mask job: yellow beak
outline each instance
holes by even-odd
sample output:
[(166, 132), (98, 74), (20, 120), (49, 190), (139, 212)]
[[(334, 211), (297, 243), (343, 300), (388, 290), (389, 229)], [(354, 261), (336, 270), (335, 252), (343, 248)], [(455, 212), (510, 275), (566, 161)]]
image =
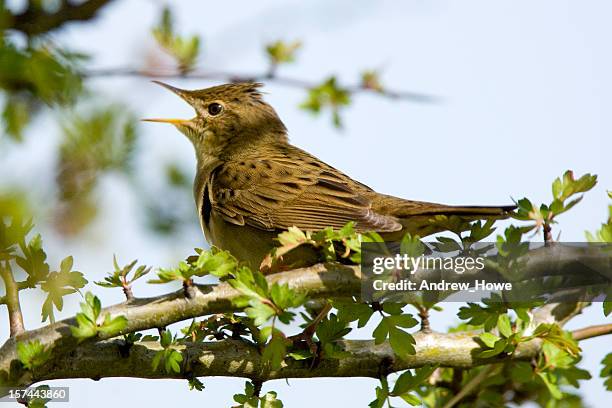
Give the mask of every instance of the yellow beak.
[(180, 119), (173, 119), (153, 118), (148, 118), (144, 119), (140, 119), (143, 121), (150, 122), (169, 123), (175, 125), (183, 125), (187, 124), (190, 120)]

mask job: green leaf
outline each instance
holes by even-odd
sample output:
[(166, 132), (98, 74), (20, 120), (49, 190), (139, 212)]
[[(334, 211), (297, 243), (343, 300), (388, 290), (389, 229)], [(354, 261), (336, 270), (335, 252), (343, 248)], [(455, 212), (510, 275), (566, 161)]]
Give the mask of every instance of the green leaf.
[(27, 342), (17, 342), (17, 354), (20, 361), (26, 369), (31, 370), (42, 365), (50, 359), (51, 355), (51, 350), (41, 344), (42, 343), (38, 340)]
[(137, 260), (134, 260), (128, 264), (122, 267), (119, 267), (116, 256), (113, 256), (114, 271), (108, 274), (103, 280), (105, 281), (95, 282), (97, 285), (108, 288), (117, 287), (123, 287), (128, 286), (136, 280), (150, 272), (151, 268), (144, 265), (139, 266), (135, 271), (131, 279), (127, 277), (137, 264)]
[(496, 327), (500, 315), (505, 313), (507, 309), (505, 307), (502, 303), (492, 303), (486, 307), (473, 303), (468, 303), (466, 306), (461, 307), (457, 315), (461, 319), (468, 320), (468, 324), (475, 326), (483, 325), (485, 330), (489, 331)]
[(296, 293), (293, 289), (289, 288), (288, 284), (284, 284), (280, 285), (278, 283), (274, 283), (270, 289), (270, 295), (272, 300), (277, 307), (281, 309), (296, 308), (300, 306), (304, 303), (306, 299), (305, 295)]
[(398, 327), (409, 328), (413, 327), (418, 325), (418, 321), (409, 314), (404, 314), (402, 315), (393, 315), (386, 317), (387, 321), (391, 324)]
[(309, 233), (305, 233), (298, 228), (294, 226), (288, 228), (288, 230), (283, 232), (279, 234), (277, 238), (280, 246), (274, 249), (274, 257), (279, 258), (296, 248), (304, 244), (313, 243), (313, 241)]
[(194, 265), (199, 270), (194, 274), (198, 276), (203, 276), (209, 273), (220, 278), (224, 278), (234, 273), (238, 265), (238, 261), (227, 251), (218, 250), (216, 247), (209, 251), (202, 251)]
[(344, 338), (351, 330), (351, 328), (347, 327), (347, 322), (338, 319), (336, 315), (332, 313), (326, 318), (322, 320), (319, 324), (316, 329), (316, 333), (317, 337), (321, 343), (330, 343), (338, 340)]
[(391, 347), (396, 354), (401, 358), (406, 358), (416, 353), (414, 346), (416, 342), (412, 335), (404, 331), (393, 326), (389, 326), (389, 342)]
[(280, 369), (282, 363), (287, 353), (287, 349), (288, 341), (282, 333), (277, 329), (273, 329), (272, 334), (270, 340), (264, 349), (262, 355), (262, 359), (267, 365), (268, 363), (271, 370), (276, 370)]
[(602, 362), (603, 367), (599, 375), (605, 380), (604, 383), (608, 391), (612, 391), (612, 353), (608, 353), (604, 358)]
[(250, 307), (248, 307), (244, 310), (249, 318), (253, 319), (253, 323), (257, 326), (261, 326), (273, 316), (276, 314), (275, 310), (267, 304), (262, 303), (259, 299), (256, 298), (249, 301)]
[(305, 350), (297, 349), (299, 350), (292, 351), (287, 353), (287, 356), (297, 361), (306, 360), (313, 357), (314, 355), (309, 350)]
[(498, 339), (494, 344), (492, 349), (485, 350), (478, 353), (477, 354), (478, 357), (483, 358), (490, 358), (500, 354), (500, 353), (504, 352), (505, 349), (509, 342), (505, 339)]
[(176, 338), (167, 329), (162, 331), (160, 338), (160, 345), (162, 346), (162, 350), (158, 351), (155, 355), (152, 361), (152, 367), (155, 372), (160, 368), (165, 372), (169, 374), (182, 372), (180, 364), (183, 360), (182, 354), (176, 348)]
[(497, 327), (502, 336), (506, 338), (510, 337), (513, 333), (509, 316), (507, 314), (503, 314), (499, 316), (497, 323)]
[(101, 303), (99, 299), (88, 291), (85, 296), (85, 302), (81, 303), (81, 312), (76, 314), (77, 326), (70, 326), (72, 334), (80, 342), (88, 338), (96, 336), (100, 334), (105, 337), (111, 337), (119, 334), (127, 325), (127, 320), (125, 316), (117, 316), (112, 319), (108, 312), (104, 317), (102, 324), (98, 325), (98, 321), (101, 313)]
[(7, 135), (11, 136), (15, 140), (20, 142), (23, 138), (23, 132), (30, 120), (30, 111), (34, 109), (32, 102), (24, 98), (20, 98), (12, 95), (6, 102), (2, 114), (4, 129)]
[(160, 21), (157, 26), (153, 28), (152, 32), (154, 37), (162, 48), (176, 60), (179, 69), (181, 73), (186, 74), (194, 68), (199, 52), (200, 40), (198, 36), (184, 37), (177, 35), (174, 31), (173, 19), (169, 7), (164, 7)]
[(239, 407), (246, 408), (258, 408), (259, 403), (259, 399), (254, 395), (254, 385), (250, 382), (247, 381), (245, 384), (245, 394), (234, 394), (233, 398), (236, 402), (240, 404)]
[(373, 313), (372, 309), (369, 305), (365, 303), (351, 302), (333, 302), (334, 306), (338, 311), (338, 319), (348, 323), (357, 320), (358, 322), (358, 328), (362, 328), (366, 325)]
[(406, 371), (399, 376), (395, 383), (391, 394), (395, 396), (399, 396), (408, 392), (414, 390), (418, 387), (429, 378), (434, 371), (435, 371), (436, 367), (431, 365), (426, 365), (426, 366), (416, 369), (414, 374), (409, 370)]
[(282, 401), (278, 400), (277, 397), (277, 393), (273, 391), (270, 391), (265, 394), (260, 400), (260, 408), (280, 408), (284, 407)]
[(493, 226), (495, 221), (494, 219), (490, 219), (485, 222), (477, 221), (471, 224), (470, 235), (469, 237), (471, 242), (478, 242), (491, 235), (495, 230)]
[(189, 389), (192, 390), (203, 391), (205, 387), (203, 383), (196, 377), (191, 377), (193, 378), (189, 378), (188, 381)]
[(85, 286), (87, 282), (82, 273), (77, 271), (71, 271), (73, 264), (72, 256), (70, 256), (61, 261), (60, 271), (49, 273), (47, 277), (41, 284), (41, 289), (48, 294), (43, 306), (43, 323), (48, 317), (53, 322), (54, 320), (53, 307), (54, 305), (60, 312), (63, 307), (63, 296), (76, 292)]
[(83, 315), (77, 315), (76, 320), (79, 326), (72, 326), (70, 327), (72, 335), (80, 341), (82, 341), (86, 339), (94, 336), (98, 333), (95, 324), (92, 323), (84, 318)]
[(415, 406), (421, 405), (421, 399), (416, 396), (412, 394), (407, 393), (400, 396), (403, 400), (410, 404), (410, 405)]
[(165, 371), (168, 373), (174, 372), (175, 373), (180, 373), (181, 369), (180, 368), (180, 363), (182, 362), (183, 358), (182, 354), (175, 350), (170, 350), (165, 356)]
[(102, 335), (106, 337), (110, 337), (114, 335), (118, 334), (126, 327), (128, 322), (126, 316), (118, 316), (111, 318), (110, 314), (106, 314), (103, 324), (98, 328), (98, 332)]
[(374, 408), (383, 408), (386, 403), (389, 396), (389, 390), (387, 381), (384, 376), (381, 380), (381, 386), (376, 387), (375, 391), (376, 395), (376, 399), (371, 402), (367, 407)]
[(500, 337), (488, 332), (484, 332), (479, 335), (480, 340), (489, 348), (493, 348), (495, 344), (499, 339), (500, 341)]
[(300, 49), (302, 45), (300, 41), (294, 41), (289, 43), (279, 40), (266, 46), (266, 52), (269, 58), (272, 65), (277, 65), (283, 63), (287, 63), (294, 62), (295, 58), (296, 51)]
[(538, 372), (537, 374), (539, 378), (543, 381), (551, 395), (555, 399), (562, 399), (563, 395), (557, 384), (553, 381), (555, 381), (551, 373), (545, 372)]
[(314, 87), (309, 90), (307, 98), (300, 106), (303, 109), (315, 113), (319, 113), (325, 106), (331, 110), (333, 122), (336, 127), (342, 127), (339, 112), (340, 108), (350, 105), (350, 92), (337, 84), (337, 80), (335, 76), (331, 76), (319, 85)]
[(42, 239), (39, 233), (30, 240), (26, 246), (20, 246), (24, 256), (22, 257), (17, 256), (15, 259), (16, 263), (28, 274), (27, 282), (30, 287), (33, 287), (40, 282), (45, 280), (48, 277), (50, 269), (49, 265), (46, 261), (47, 256), (42, 247)]
[(559, 199), (561, 198), (561, 194), (563, 190), (563, 185), (559, 177), (555, 179), (552, 185), (552, 194), (555, 199)]
[(388, 325), (385, 319), (383, 318), (373, 332), (373, 336), (376, 345), (380, 344), (384, 342), (388, 336), (389, 330)]
[(268, 287), (267, 282), (263, 274), (259, 271), (253, 272), (249, 268), (243, 267), (236, 271), (233, 279), (228, 280), (228, 283), (237, 290), (244, 294), (247, 298), (254, 298), (263, 300), (267, 299), (268, 291)]
[(159, 279), (149, 280), (148, 283), (155, 284), (161, 284), (170, 282), (175, 281), (184, 281), (190, 279), (193, 274), (193, 268), (185, 262), (180, 262), (178, 268), (168, 269), (160, 269), (157, 274)]
[(167, 348), (171, 346), (173, 344), (174, 340), (172, 333), (168, 330), (163, 330), (160, 335), (160, 344), (163, 348)]

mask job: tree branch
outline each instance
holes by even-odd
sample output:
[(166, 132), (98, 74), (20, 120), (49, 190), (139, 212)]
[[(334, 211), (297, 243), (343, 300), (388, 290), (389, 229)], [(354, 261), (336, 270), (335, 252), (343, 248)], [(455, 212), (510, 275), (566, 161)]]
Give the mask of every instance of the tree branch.
[(601, 325), (595, 325), (573, 331), (572, 334), (574, 339), (579, 341), (605, 335), (612, 334), (612, 324), (603, 324)]
[(64, 0), (58, 10), (52, 13), (47, 13), (38, 6), (29, 2), (28, 7), (25, 11), (15, 15), (9, 21), (7, 29), (13, 29), (22, 32), (27, 35), (31, 36), (43, 34), (58, 28), (70, 21), (83, 21), (91, 19), (96, 15), (98, 11), (112, 0), (90, 0), (74, 4)]
[(24, 332), (25, 328), (24, 327), (23, 318), (20, 305), (17, 282), (16, 284), (14, 277), (9, 265), (8, 263), (3, 266), (0, 263), (0, 276), (1, 276), (5, 286), (6, 294), (3, 298), (4, 303), (7, 305), (9, 317), (10, 333), (11, 338), (12, 338)]
[[(287, 358), (279, 370), (269, 370), (262, 360), (261, 354), (256, 348), (241, 341), (227, 340), (216, 342), (190, 343), (178, 346), (184, 357), (184, 364), (189, 367), (189, 374), (197, 377), (218, 376), (243, 377), (261, 381), (286, 378), (343, 377), (362, 377), (379, 378), (381, 364), (388, 364), (388, 372), (395, 372), (430, 364), (446, 367), (466, 368), (504, 361), (508, 359), (529, 360), (538, 354), (541, 341), (537, 339), (521, 344), (513, 356), (489, 359), (479, 359), (474, 356), (476, 350), (482, 350), (473, 333), (442, 334), (438, 333), (415, 333), (416, 354), (402, 360), (396, 356), (387, 342), (377, 345), (371, 340), (343, 340), (338, 343), (341, 348), (350, 354), (339, 359), (323, 359), (313, 368), (311, 361), (297, 361)], [(168, 374), (162, 371), (153, 371), (151, 363), (156, 353), (162, 347), (156, 342), (138, 342), (133, 345), (127, 358), (120, 357), (118, 350), (122, 340), (108, 340), (81, 346), (67, 356), (58, 357), (34, 373), (33, 382), (53, 379), (123, 377), (148, 378), (184, 378), (184, 374)]]
[[(113, 316), (124, 315), (128, 321), (127, 326), (122, 333), (126, 333), (166, 326), (184, 320), (206, 315), (229, 312), (240, 310), (231, 302), (242, 294), (226, 283), (215, 285), (194, 285), (194, 298), (186, 298), (182, 289), (176, 292), (152, 298), (139, 298), (102, 309), (101, 317), (109, 313)], [(360, 274), (359, 267), (334, 264), (319, 264), (311, 267), (271, 275), (267, 277), (269, 283), (284, 283), (313, 299), (321, 298), (350, 296), (360, 292)], [(71, 335), (70, 326), (77, 326), (75, 318), (70, 318), (9, 338), (0, 349), (0, 371), (9, 372), (11, 361), (17, 359), (16, 348), (17, 341), (40, 341), (43, 346), (53, 348), (54, 353), (65, 353), (77, 347), (77, 340)], [(94, 340), (104, 340), (109, 337), (101, 337)]]
[[(128, 375), (128, 369), (124, 364), (130, 364), (129, 369), (146, 378), (159, 378), (161, 373), (152, 373), (142, 361), (129, 363), (95, 364), (98, 368), (78, 368), (81, 361), (88, 361), (82, 353), (90, 353), (98, 358), (105, 349), (116, 357), (120, 355), (115, 342), (106, 340), (117, 335), (159, 327), (200, 316), (241, 310), (232, 303), (241, 294), (226, 283), (214, 285), (195, 285), (193, 298), (186, 298), (183, 290), (153, 298), (135, 299), (103, 309), (100, 315), (102, 319), (107, 313), (113, 316), (124, 315), (127, 319), (127, 327), (120, 333), (111, 333), (91, 339), (79, 344), (71, 334), (70, 327), (76, 325), (75, 319), (71, 318), (34, 330), (10, 337), (0, 349), (0, 373), (10, 373), (17, 359), (16, 346), (18, 341), (39, 341), (43, 347), (52, 349), (57, 362), (45, 365), (49, 370), (70, 377), (68, 371), (75, 369), (79, 376), (99, 376)], [(321, 299), (356, 296), (361, 291), (361, 273), (359, 267), (328, 263), (266, 276), (269, 283), (283, 283), (312, 299)], [(474, 333), (452, 334), (422, 333), (416, 333), (418, 354), (403, 362), (394, 362), (394, 370), (400, 370), (429, 363), (452, 367), (468, 367), (496, 360), (479, 361), (472, 356), (472, 352), (481, 346), (473, 340)], [(204, 343), (187, 346), (198, 356), (210, 350), (223, 350), (218, 354), (205, 354), (216, 362), (223, 362), (221, 368), (247, 377), (278, 378), (301, 376), (313, 376), (303, 364), (291, 363), (279, 373), (263, 373), (259, 355), (242, 343)], [(349, 352), (356, 353), (354, 364), (349, 366), (335, 360), (324, 363), (337, 367), (336, 371), (324, 370), (325, 365), (320, 368), (322, 375), (378, 376), (378, 366), (373, 366), (373, 356), (388, 359), (392, 354), (390, 349), (376, 348), (366, 351), (362, 347), (374, 347), (370, 342), (343, 342)], [(563, 325), (589, 303), (574, 303), (547, 304), (535, 310), (532, 320), (535, 326), (540, 323), (556, 323)], [(575, 256), (556, 256), (548, 259), (555, 268), (576, 264), (576, 256), (581, 255), (590, 260), (590, 252), (568, 247)], [(517, 351), (516, 358), (532, 357), (539, 347), (537, 342), (530, 343)], [(212, 363), (205, 360), (197, 375), (222, 375), (221, 371), (208, 371)], [(540, 271), (545, 271), (542, 262), (527, 262), (528, 267)], [(29, 384), (32, 380), (31, 373), (15, 381), (20, 384)], [(34, 378), (53, 378), (51, 373), (44, 374), (40, 367)], [(137, 343), (136, 349), (143, 347), (151, 353), (157, 346)], [(72, 368), (66, 370), (64, 361), (71, 361), (73, 355), (82, 356), (74, 360)], [(543, 249), (551, 254), (559, 255), (557, 245)], [(234, 353), (234, 360), (223, 360), (222, 353)], [(105, 371), (107, 366), (118, 368), (114, 375), (109, 368)], [(586, 338), (586, 334), (578, 332), (577, 337)], [(539, 251), (537, 259), (542, 259), (544, 253)], [(598, 328), (597, 333), (609, 330)], [(237, 356), (238, 352), (247, 354)]]
[[(84, 71), (80, 74), (85, 77), (111, 77), (115, 76), (128, 77), (143, 77), (148, 78), (218, 80), (229, 82), (252, 82), (263, 81), (277, 84), (283, 86), (296, 88), (309, 89), (321, 84), (301, 79), (280, 76), (266, 72), (250, 74), (226, 72), (213, 72), (191, 71), (187, 73), (182, 73), (176, 70), (166, 71), (157, 71), (124, 67), (117, 68), (97, 69)], [(412, 101), (418, 103), (436, 103), (440, 101), (438, 97), (421, 93), (404, 91), (380, 90), (373, 89), (363, 85), (354, 85), (341, 88), (353, 94), (358, 93), (371, 93), (394, 99), (398, 99)]]
[[(470, 368), (481, 365), (499, 363), (510, 360), (530, 360), (540, 352), (541, 340), (536, 339), (520, 344), (515, 352), (510, 355), (488, 359), (476, 358), (475, 353), (481, 350), (481, 345), (477, 342), (475, 333), (454, 333), (450, 334), (418, 332), (414, 334), (416, 354), (402, 360), (396, 356), (387, 342), (376, 346), (372, 340), (344, 340), (339, 342), (340, 347), (349, 354), (341, 359), (323, 359), (313, 368), (310, 361), (297, 361), (287, 358), (279, 370), (271, 371), (263, 364), (261, 354), (256, 348), (238, 340), (227, 340), (216, 342), (188, 343), (178, 346), (184, 357), (184, 366), (189, 366), (189, 375), (200, 377), (218, 376), (241, 377), (262, 381), (286, 378), (345, 377), (363, 377), (378, 378), (381, 364), (387, 364), (391, 373), (430, 364), (454, 368)], [(82, 345), (69, 355), (59, 356), (35, 372), (32, 382), (56, 379), (123, 377), (158, 379), (165, 378), (184, 378), (184, 374), (170, 374), (152, 370), (152, 360), (161, 347), (158, 342), (137, 342), (130, 349), (128, 357), (121, 357), (119, 350), (124, 341), (115, 339)], [(578, 339), (580, 335), (575, 330), (574, 337)], [(485, 378), (489, 372), (484, 370)]]

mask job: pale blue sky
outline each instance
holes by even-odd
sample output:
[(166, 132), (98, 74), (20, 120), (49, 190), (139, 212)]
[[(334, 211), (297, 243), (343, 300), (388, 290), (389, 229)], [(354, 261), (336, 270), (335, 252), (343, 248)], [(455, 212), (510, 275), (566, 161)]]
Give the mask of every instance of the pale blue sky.
[[(612, 92), (612, 59), (610, 50), (612, 3), (604, 1), (403, 1), (311, 1), (205, 2), (192, 0), (172, 2), (182, 32), (203, 35), (202, 69), (248, 72), (264, 70), (263, 44), (278, 39), (304, 41), (297, 64), (281, 68), (284, 75), (316, 80), (336, 73), (344, 83), (357, 82), (361, 69), (383, 68), (383, 82), (391, 88), (429, 93), (441, 97), (440, 104), (422, 105), (385, 100), (371, 95), (356, 96), (354, 104), (344, 113), (345, 130), (340, 133), (332, 128), (328, 117), (313, 118), (295, 108), (304, 96), (304, 91), (266, 85), (267, 99), (276, 108), (289, 129), (292, 142), (379, 191), (403, 197), (456, 204), (504, 204), (526, 195), (536, 202), (549, 200), (551, 181), (568, 169), (599, 174), (599, 184), (576, 209), (561, 217), (556, 231), (564, 241), (583, 240), (585, 230), (595, 230), (607, 215), (606, 188), (612, 188), (610, 96)], [(152, 236), (138, 221), (138, 203), (129, 193), (129, 184), (119, 176), (109, 175), (100, 186), (101, 215), (82, 240), (62, 241), (40, 222), (52, 261), (74, 253), (77, 268), (86, 272), (89, 280), (99, 280), (110, 267), (113, 252), (126, 262), (131, 256), (156, 266), (172, 265), (204, 242), (196, 225), (170, 244)], [(93, 53), (94, 67), (133, 65), (153, 48), (148, 29), (158, 17), (160, 1), (126, 0), (113, 3), (94, 24), (75, 25), (55, 35), (56, 41)], [(71, 406), (87, 407), (189, 404), (210, 407), (230, 406), (232, 394), (242, 391), (243, 379), (204, 379), (205, 392), (189, 392), (185, 381), (150, 381), (126, 379), (80, 380), (57, 382), (71, 387)], [(7, 147), (0, 160), (0, 186), (29, 182), (42, 200), (52, 190), (54, 154), (59, 134), (53, 120), (42, 116), (32, 127), (27, 146)], [(275, 389), (287, 407), (328, 406), (365, 406), (373, 398), (376, 381), (368, 379), (281, 380), (265, 384), (264, 389)], [(108, 78), (89, 82), (104, 99), (127, 102), (140, 117), (170, 117), (192, 115), (192, 111), (175, 97), (144, 79)], [(195, 161), (190, 143), (169, 126), (141, 124), (141, 152), (136, 163), (140, 173), (162, 178), (164, 163), (177, 161), (191, 172)], [(596, 379), (581, 385), (586, 401), (593, 407), (610, 406), (610, 394), (605, 392), (598, 377), (602, 357), (610, 350), (610, 338), (585, 341), (584, 365)], [(25, 308), (28, 328), (39, 326), (40, 298), (27, 294)], [(599, 304), (571, 323), (572, 328), (604, 321)], [(433, 317), (434, 328), (442, 330), (454, 321), (455, 305), (448, 305), (446, 312)], [(122, 293), (93, 287), (107, 305), (121, 300)], [(214, 83), (184, 80), (171, 82), (180, 87), (201, 88)], [(166, 289), (141, 285), (134, 289), (142, 297)], [(79, 299), (75, 296), (66, 302), (64, 317), (75, 312)], [(3, 327), (7, 327), (5, 314), (0, 315)]]

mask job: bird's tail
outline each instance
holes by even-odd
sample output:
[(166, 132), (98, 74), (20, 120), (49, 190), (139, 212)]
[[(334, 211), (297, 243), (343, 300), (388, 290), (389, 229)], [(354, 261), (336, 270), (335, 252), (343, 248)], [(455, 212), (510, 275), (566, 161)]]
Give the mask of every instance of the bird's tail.
[(494, 216), (507, 217), (516, 207), (515, 205), (493, 206), (455, 206), (428, 202), (407, 200), (391, 196), (383, 195), (379, 195), (373, 204), (373, 209), (377, 212), (401, 218), (414, 216), (429, 215), (445, 215), (472, 216), (476, 217), (480, 216), (485, 217)]
[(390, 196), (385, 196), (377, 200), (375, 211), (398, 218), (403, 226), (402, 233), (411, 232), (409, 233), (418, 234), (422, 237), (427, 235), (445, 230), (443, 219), (455, 215), (466, 221), (471, 221), (483, 219), (501, 219), (508, 218), (512, 211), (517, 207), (514, 205), (492, 206), (457, 206), (426, 202), (406, 200)]

